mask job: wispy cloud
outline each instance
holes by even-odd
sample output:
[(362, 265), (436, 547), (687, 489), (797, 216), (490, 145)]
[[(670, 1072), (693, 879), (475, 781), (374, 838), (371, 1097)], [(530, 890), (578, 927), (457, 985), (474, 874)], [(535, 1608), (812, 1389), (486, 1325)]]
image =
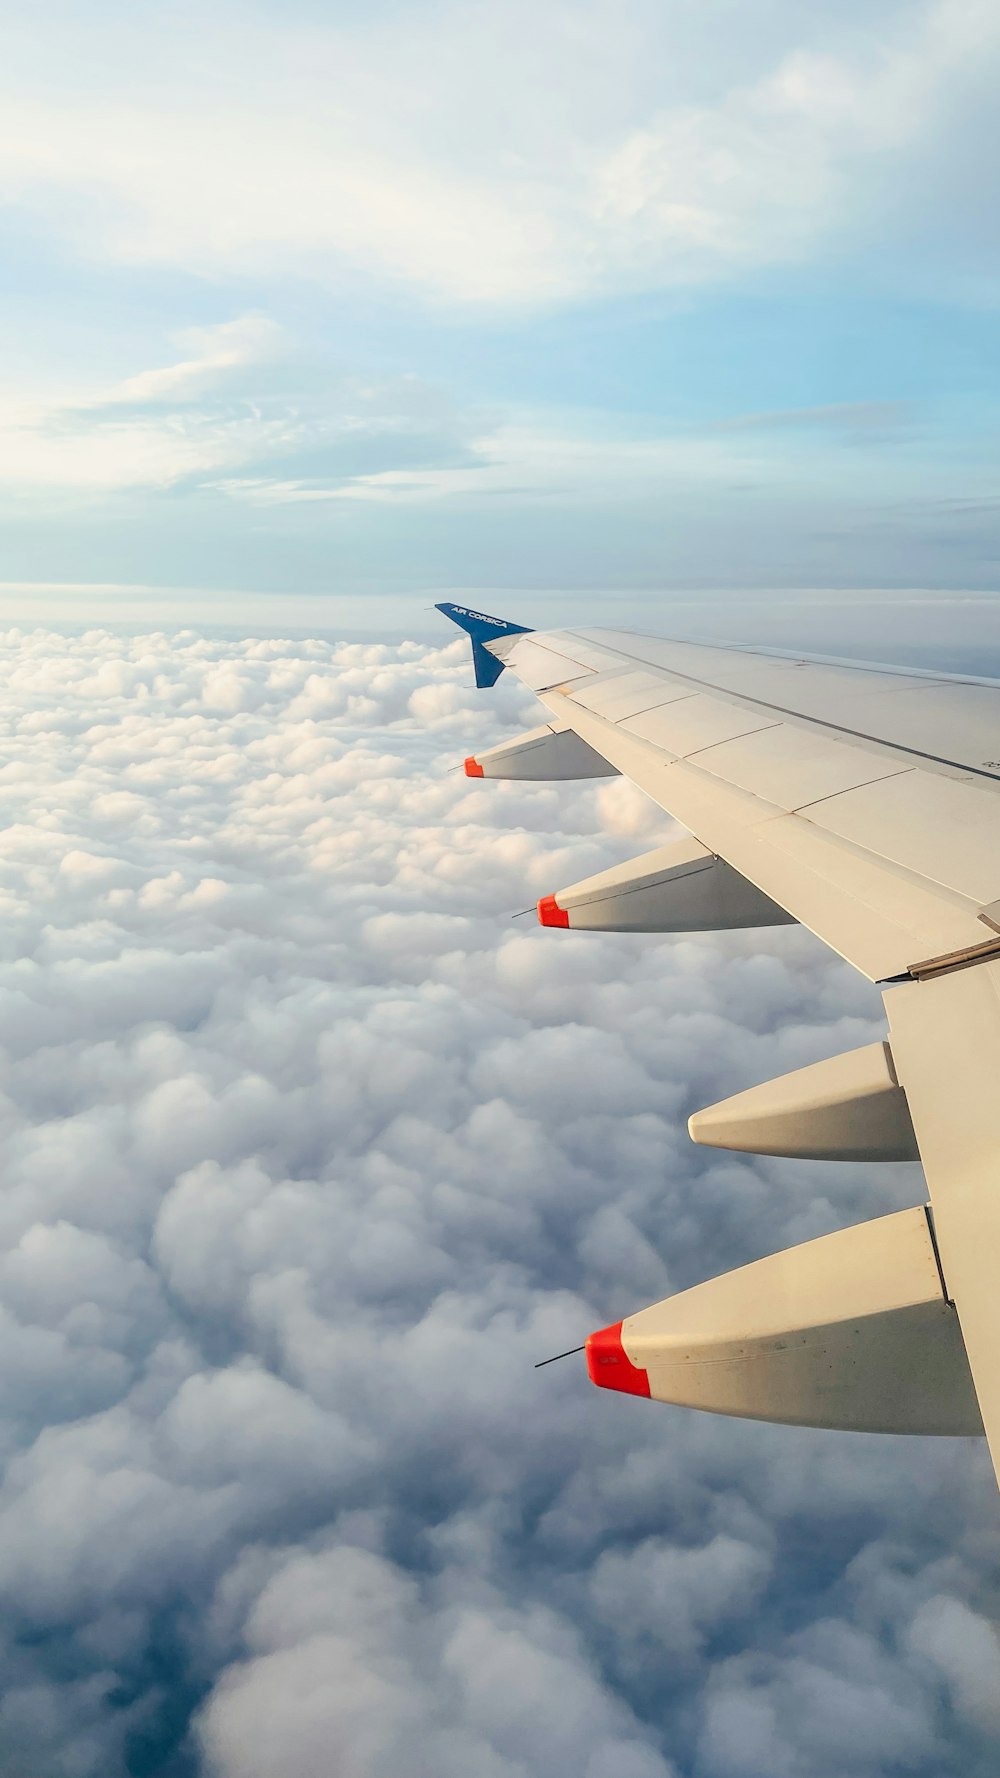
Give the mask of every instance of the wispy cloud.
[[(863, 502), (870, 496), (876, 462), (881, 497), (896, 488), (923, 489), (931, 472), (939, 495), (949, 473), (938, 464), (911, 457), (898, 441), (912, 412), (906, 403), (870, 402), (739, 416), (698, 426), (640, 426), (627, 416), (555, 413), (515, 415), (470, 437), (463, 461), (393, 465), (362, 473), (343, 472), (337, 479), (295, 479), (275, 474), (238, 475), (211, 482), (212, 488), (230, 498), (261, 506), (337, 501), (401, 506), (498, 499), (586, 501), (589, 508), (694, 496), (698, 498), (741, 490), (793, 493), (831, 483)], [(965, 462), (949, 474), (967, 487), (970, 470)], [(979, 472), (984, 488), (991, 485), (988, 464)]]
[(870, 400), (835, 403), (797, 409), (775, 410), (732, 416), (709, 424), (707, 430), (723, 433), (732, 432), (793, 431), (803, 429), (850, 435), (866, 436), (892, 432), (913, 423), (916, 416), (915, 403), (903, 400)]
[(0, 488), (7, 493), (71, 489), (90, 494), (141, 487), (162, 487), (290, 446), (300, 431), (293, 413), (266, 414), (236, 396), (220, 401), (233, 371), (244, 370), (276, 351), (282, 330), (266, 317), (252, 316), (182, 333), (178, 343), (188, 356), (139, 373), (109, 387), (68, 390), (61, 396), (9, 398), (0, 417)]
[[(792, 261), (878, 215), (884, 228), (913, 214), (906, 166), (932, 136), (944, 140), (935, 205), (948, 209), (947, 143), (985, 96), (984, 72), (1000, 55), (1000, 16), (981, 0), (943, 0), (916, 13), (903, 8), (866, 39), (829, 16), (817, 49), (809, 23), (789, 9), (784, 44), (760, 49), (749, 31), (714, 56), (721, 72), (696, 104), (710, 45), (702, 42), (697, 78), (679, 82), (668, 73), (693, 28), (674, 6), (622, 33), (599, 1), (539, 18), (518, 0), (506, 0), (489, 16), (439, 4), (383, 22), (272, 26), (211, 11), (199, 19), (198, 79), (192, 82), (186, 29), (143, 19), (144, 64), (133, 67), (120, 43), (110, 43), (99, 80), (86, 96), (64, 84), (13, 44), (0, 152), (0, 184), (54, 233), (127, 263), (171, 265), (210, 275), (273, 267), (330, 283), (352, 267), (461, 304), (518, 307), (565, 301), (591, 292), (704, 283), (744, 266)], [(76, 37), (70, 20), (54, 53), (68, 64)]]
[[(426, 456), (453, 463), (463, 460), (470, 423), (441, 393), (414, 376), (376, 381), (346, 375), (328, 364), (296, 362), (284, 330), (267, 315), (249, 315), (213, 326), (182, 330), (174, 343), (183, 356), (104, 386), (39, 398), (23, 392), (0, 412), (0, 495), (61, 491), (85, 495), (190, 484), (261, 502), (325, 497), (317, 468), (345, 483), (374, 463), (396, 466)], [(268, 465), (269, 474), (249, 473), (257, 465)]]
[(285, 338), (282, 327), (265, 315), (248, 315), (215, 326), (187, 329), (177, 336), (178, 345), (188, 350), (191, 355), (173, 363), (141, 372), (128, 378), (88, 405), (93, 412), (102, 407), (173, 403), (202, 396), (217, 389), (231, 372), (272, 357), (280, 350)]

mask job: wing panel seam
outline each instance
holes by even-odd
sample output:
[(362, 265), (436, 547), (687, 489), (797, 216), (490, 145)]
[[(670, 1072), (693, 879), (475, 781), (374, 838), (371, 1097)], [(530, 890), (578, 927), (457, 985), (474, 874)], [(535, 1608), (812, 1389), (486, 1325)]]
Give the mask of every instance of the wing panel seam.
[[(926, 751), (822, 718), (809, 715), (803, 711), (754, 697), (750, 694), (730, 691), (712, 682), (674, 668), (660, 668), (659, 670), (689, 683), (698, 685), (724, 699), (734, 699), (762, 710), (770, 710), (816, 727), (863, 741), (868, 741), (893, 751), (938, 764), (1000, 784), (1000, 774), (969, 763)], [(640, 657), (628, 655), (621, 651), (625, 659), (636, 660), (648, 668), (651, 664)]]
[(919, 768), (912, 766), (905, 766), (896, 771), (891, 771), (838, 791), (831, 792), (806, 803), (799, 804), (790, 812), (799, 813), (851, 794), (855, 791), (869, 787), (874, 784), (885, 783), (899, 776), (908, 775)]
[(678, 757), (686, 759), (693, 759), (720, 746), (727, 746), (747, 739), (754, 735), (770, 731), (785, 726), (779, 722), (768, 722), (757, 728), (743, 732), (724, 741), (718, 741), (706, 744)]

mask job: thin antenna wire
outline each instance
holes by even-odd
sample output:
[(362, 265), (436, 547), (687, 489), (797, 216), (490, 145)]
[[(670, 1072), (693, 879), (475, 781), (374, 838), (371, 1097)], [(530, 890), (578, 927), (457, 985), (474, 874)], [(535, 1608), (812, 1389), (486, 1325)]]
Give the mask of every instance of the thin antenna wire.
[(528, 909), (520, 911), (511, 915), (511, 920), (519, 919), (535, 913), (537, 909), (533, 906)]
[(533, 1368), (542, 1368), (547, 1365), (566, 1357), (584, 1351), (586, 1346), (581, 1345), (576, 1348), (571, 1349), (535, 1364)]

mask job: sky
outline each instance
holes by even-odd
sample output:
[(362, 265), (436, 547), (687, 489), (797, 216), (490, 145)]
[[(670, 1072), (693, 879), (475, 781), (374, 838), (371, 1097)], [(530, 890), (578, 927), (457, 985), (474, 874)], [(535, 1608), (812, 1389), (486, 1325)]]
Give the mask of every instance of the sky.
[(791, 1163), (694, 1148), (689, 1112), (762, 1080), (884, 1035), (877, 991), (799, 927), (670, 940), (546, 931), (518, 915), (539, 896), (671, 838), (675, 824), (622, 780), (546, 786), (468, 782), (458, 762), (538, 721), (538, 706), (510, 677), (476, 694), (466, 645), (428, 608), (451, 595), (532, 625), (587, 620), (1000, 672), (996, 147), (997, 0), (819, 0), (425, 3), (44, 3), (0, 18), (0, 1778), (995, 1778), (1000, 1740), (1000, 1509), (983, 1441), (871, 1438), (722, 1420), (592, 1389), (580, 1358), (533, 1370), (602, 1325), (735, 1265), (923, 1199), (918, 1167)]
[[(842, 602), (870, 628), (870, 589), (889, 594), (878, 643), (911, 629), (898, 600), (916, 590), (977, 596), (958, 610), (972, 640), (996, 624), (998, 399), (995, 93), (1000, 64), (997, 0), (838, 1), (637, 0), (625, 13), (609, 0), (417, 4), (247, 0), (240, 5), (77, 0), (6, 12), (0, 27), (0, 526), (0, 613), (10, 620), (195, 622), (430, 636), (423, 610), (437, 592), (495, 593), (541, 624), (618, 604), (640, 622), (676, 606), (675, 627), (768, 634), (771, 592), (825, 594), (828, 632)], [(952, 634), (947, 601), (932, 608), (935, 642)]]

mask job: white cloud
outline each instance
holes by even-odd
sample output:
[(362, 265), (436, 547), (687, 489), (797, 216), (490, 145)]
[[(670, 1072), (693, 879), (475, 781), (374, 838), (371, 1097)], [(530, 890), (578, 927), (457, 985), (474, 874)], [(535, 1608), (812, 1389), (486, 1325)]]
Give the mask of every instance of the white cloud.
[(178, 344), (190, 352), (190, 356), (172, 364), (136, 374), (107, 392), (102, 405), (129, 405), (203, 395), (229, 372), (273, 355), (280, 347), (284, 335), (277, 323), (262, 315), (249, 315), (219, 325), (184, 330), (178, 337)]
[(954, 1597), (939, 1596), (929, 1599), (921, 1606), (909, 1628), (909, 1640), (912, 1647), (928, 1658), (943, 1676), (959, 1719), (1000, 1737), (1000, 1640), (996, 1626)]
[(134, 264), (178, 265), (208, 276), (274, 269), (338, 284), (352, 270), (405, 282), (431, 297), (490, 307), (545, 305), (601, 291), (667, 287), (714, 280), (740, 265), (792, 262), (846, 229), (905, 228), (913, 210), (906, 163), (932, 149), (944, 183), (934, 197), (943, 217), (965, 182), (954, 152), (971, 107), (978, 117), (999, 40), (990, 0), (942, 0), (917, 10), (890, 7), (860, 35), (849, 14), (779, 8), (776, 21), (694, 18), (687, 7), (638, 8), (628, 28), (603, 0), (539, 15), (518, 0), (507, 0), (487, 15), (444, 4), (355, 24), (282, 19), (280, 27), (217, 7), (197, 17), (197, 78), (192, 78), (192, 41), (183, 24), (143, 15), (137, 38), (109, 24), (101, 78), (85, 99), (72, 79), (80, 25), (69, 16), (39, 66), (16, 21), (8, 29), (6, 126), (0, 142), (0, 181), (11, 196), (81, 248)]
[(963, 456), (946, 463), (932, 450), (916, 450), (893, 405), (872, 403), (809, 411), (740, 416), (696, 430), (675, 427), (639, 428), (627, 416), (575, 414), (517, 414), (469, 437), (462, 462), (386, 468), (358, 473), (345, 465), (336, 479), (306, 482), (267, 475), (223, 478), (208, 485), (228, 497), (261, 509), (329, 502), (402, 508), (434, 506), (443, 502), (487, 505), (499, 501), (516, 504), (525, 524), (537, 503), (608, 510), (655, 505), (682, 524), (695, 512), (710, 513), (712, 501), (731, 499), (735, 489), (751, 490), (753, 499), (776, 506), (766, 523), (772, 528), (785, 522), (789, 499), (815, 509), (831, 525), (846, 502), (856, 514), (872, 513), (876, 522), (901, 502), (948, 498), (972, 489), (989, 499), (993, 464), (989, 458)]
[[(668, 825), (623, 785), (470, 785), (451, 765), (533, 717), (533, 705), (506, 677), (488, 699), (473, 692), (464, 647), (211, 640), (196, 633), (64, 636), (0, 634), (3, 935), (0, 963), (0, 1299), (4, 1356), (0, 1394), (0, 1734), (32, 1778), (124, 1778), (127, 1770), (305, 1778), (333, 1763), (347, 1777), (731, 1778), (764, 1769), (800, 1778), (882, 1778), (899, 1763), (921, 1778), (991, 1778), (997, 1741), (983, 1706), (997, 1500), (983, 1452), (962, 1444), (860, 1440), (700, 1418), (594, 1392), (575, 1359), (535, 1374), (532, 1363), (670, 1288), (918, 1195), (914, 1172), (713, 1158), (692, 1149), (682, 1128), (689, 1105), (876, 1034), (881, 1016), (871, 989), (797, 930), (673, 943), (544, 933), (507, 920), (540, 893), (653, 842)], [(973, 1677), (965, 1684), (948, 1652), (948, 1623), (957, 1623)], [(176, 1738), (198, 1699), (195, 1740)]]
[(24, 393), (10, 395), (0, 422), (0, 483), (8, 494), (54, 488), (91, 494), (113, 490), (163, 486), (284, 450), (303, 437), (303, 427), (291, 412), (265, 415), (246, 400), (205, 407), (202, 403), (211, 392), (219, 395), (232, 371), (245, 370), (276, 352), (282, 330), (265, 316), (245, 316), (217, 326), (188, 330), (180, 335), (177, 344), (192, 355), (171, 364), (140, 372), (110, 387), (71, 391), (43, 400)]
[[(474, 419), (456, 414), (442, 394), (413, 375), (374, 381), (336, 375), (329, 366), (311, 369), (306, 393), (297, 387), (304, 370), (292, 360), (283, 329), (266, 315), (243, 315), (215, 326), (181, 330), (172, 345), (186, 356), (110, 383), (46, 394), (13, 387), (0, 415), (0, 487), (9, 499), (54, 490), (78, 497), (149, 488), (169, 488), (183, 480), (261, 505), (330, 497), (325, 487), (273, 476), (224, 474), (260, 463), (272, 465), (289, 456), (343, 459), (339, 479), (350, 480), (352, 460), (409, 458), (415, 445), (452, 458), (463, 454), (463, 433), (475, 427)], [(282, 386), (275, 386), (275, 368), (283, 358)]]
[(253, 1607), (244, 1632), (253, 1658), (229, 1671), (202, 1717), (200, 1732), (213, 1772), (263, 1778), (277, 1768), (305, 1773), (333, 1768), (345, 1778), (394, 1778), (403, 1770), (417, 1778), (463, 1778), (472, 1769), (491, 1778), (516, 1778), (530, 1770), (586, 1773), (589, 1778), (672, 1778), (673, 1767), (635, 1729), (634, 1719), (601, 1683), (570, 1626), (542, 1609), (518, 1611), (433, 1604), (416, 1582), (368, 1550), (344, 1547), (290, 1560), (268, 1581)]

